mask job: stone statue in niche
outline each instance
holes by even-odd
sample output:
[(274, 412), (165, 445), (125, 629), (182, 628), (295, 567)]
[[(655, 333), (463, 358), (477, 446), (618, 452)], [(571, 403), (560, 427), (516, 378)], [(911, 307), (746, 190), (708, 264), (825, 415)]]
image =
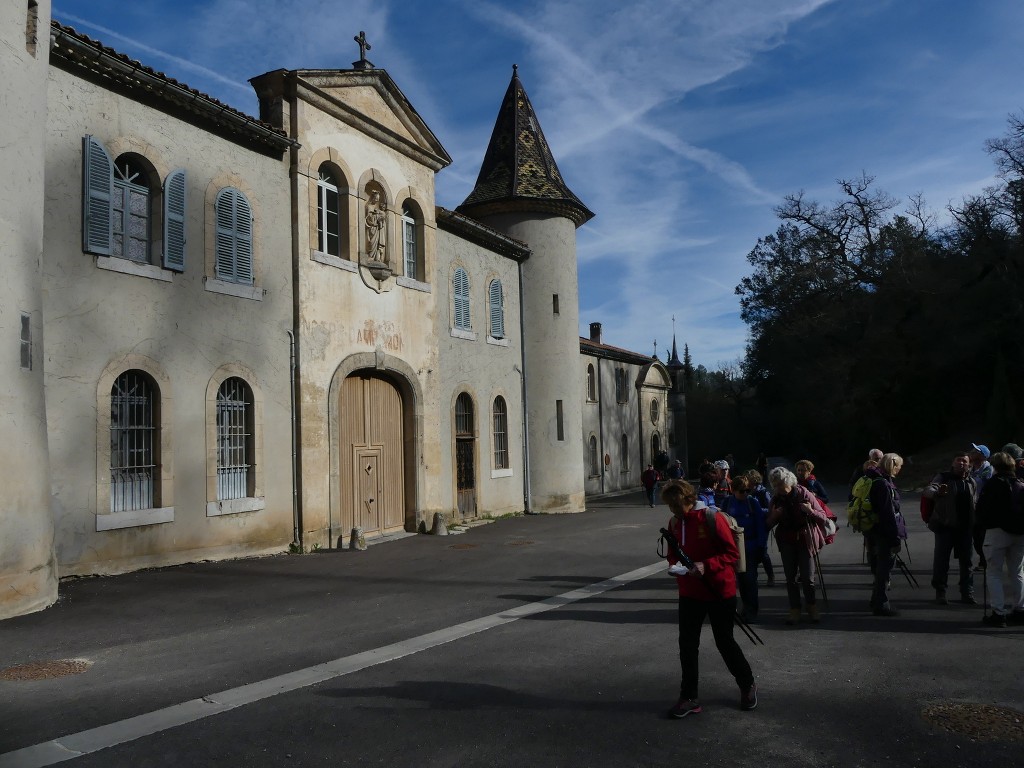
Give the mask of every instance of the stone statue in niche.
[(366, 256), (369, 261), (388, 265), (386, 234), (386, 205), (381, 199), (380, 191), (372, 188), (369, 192), (369, 199), (366, 205), (365, 220), (366, 242)]

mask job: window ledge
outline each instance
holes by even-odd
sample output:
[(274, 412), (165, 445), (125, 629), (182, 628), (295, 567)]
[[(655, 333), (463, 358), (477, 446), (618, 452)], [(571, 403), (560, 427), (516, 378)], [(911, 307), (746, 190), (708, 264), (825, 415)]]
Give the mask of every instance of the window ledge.
[(204, 286), (206, 291), (238, 297), (251, 300), (261, 301), (265, 292), (263, 289), (257, 286), (241, 284), (220, 280), (214, 278), (206, 277), (204, 280)]
[(313, 261), (329, 266), (335, 267), (350, 272), (358, 272), (358, 266), (355, 262), (316, 250), (312, 250), (310, 257)]
[(96, 256), (96, 266), (101, 269), (167, 282), (173, 282), (173, 272), (151, 264), (143, 264), (119, 257), (103, 256)]
[(513, 476), (513, 471), (510, 467), (505, 469), (492, 469), (490, 473), (491, 479), (496, 478), (509, 477)]
[(96, 528), (97, 532), (172, 522), (174, 521), (174, 507), (167, 507), (113, 512), (96, 515)]
[(398, 285), (415, 290), (430, 293), (431, 291), (431, 284), (424, 282), (402, 275), (396, 276), (396, 281)]
[(208, 502), (206, 509), (206, 513), (207, 517), (211, 517), (230, 514), (259, 511), (265, 508), (265, 497), (248, 497), (235, 499)]
[(450, 328), (450, 334), (453, 338), (457, 338), (476, 341), (477, 337), (476, 333), (470, 330), (454, 327)]
[(508, 338), (495, 338), (488, 335), (486, 338), (486, 343), (492, 345), (499, 346), (508, 347), (510, 343)]

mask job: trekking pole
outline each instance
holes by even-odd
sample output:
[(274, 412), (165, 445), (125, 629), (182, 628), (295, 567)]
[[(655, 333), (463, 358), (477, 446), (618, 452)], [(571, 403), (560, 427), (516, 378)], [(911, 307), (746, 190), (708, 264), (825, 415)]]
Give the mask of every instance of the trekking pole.
[(899, 554), (895, 554), (895, 562), (898, 568), (902, 571), (903, 575), (907, 578), (908, 582), (911, 586), (916, 588), (920, 586), (917, 580), (902, 559)]
[(912, 560), (909, 548), (909, 545), (906, 539), (902, 540), (906, 551), (908, 563), (912, 565)]
[[(823, 576), (819, 555), (817, 551), (812, 553), (813, 561), (821, 590), (826, 609), (829, 609), (827, 590)], [(810, 524), (808, 521), (807, 528), (809, 543), (813, 542), (812, 536), (810, 528)]]
[[(667, 542), (677, 560), (689, 569), (694, 569), (694, 564), (691, 558), (684, 553), (679, 543), (668, 529), (660, 528), (661, 540)], [(752, 643), (764, 645), (764, 641), (748, 623), (735, 610), (733, 616), (735, 623)], [(699, 577), (711, 594), (718, 599), (722, 599), (714, 588), (708, 582), (704, 574), (699, 574)], [(661, 557), (666, 557), (661, 551), (660, 540), (657, 554)]]

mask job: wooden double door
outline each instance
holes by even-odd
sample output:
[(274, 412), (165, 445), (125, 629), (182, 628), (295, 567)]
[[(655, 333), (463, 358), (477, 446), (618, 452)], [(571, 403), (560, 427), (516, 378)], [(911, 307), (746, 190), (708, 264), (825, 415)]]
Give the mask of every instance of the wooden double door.
[(405, 515), (404, 419), (402, 395), (390, 380), (373, 372), (357, 372), (348, 377), (343, 385), (339, 403), (341, 496), (340, 520), (344, 536), (352, 527), (361, 527), (365, 533), (384, 532), (403, 528)]

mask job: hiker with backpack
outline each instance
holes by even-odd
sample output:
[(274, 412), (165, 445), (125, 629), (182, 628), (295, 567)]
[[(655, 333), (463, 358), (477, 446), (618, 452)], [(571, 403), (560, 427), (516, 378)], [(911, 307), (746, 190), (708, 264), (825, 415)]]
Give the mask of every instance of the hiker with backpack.
[(774, 530), (786, 579), (789, 607), (786, 623), (790, 625), (798, 624), (801, 614), (801, 590), (808, 614), (813, 623), (820, 623), (820, 614), (816, 601), (816, 591), (814, 557), (825, 543), (826, 514), (815, 501), (813, 495), (799, 484), (795, 475), (785, 468), (775, 467), (769, 473), (769, 481), (772, 491), (772, 499), (767, 520), (767, 527)]
[(737, 574), (738, 588), (743, 605), (741, 616), (750, 623), (756, 622), (759, 609), (757, 582), (757, 566), (762, 560), (767, 544), (766, 511), (750, 492), (750, 484), (746, 475), (739, 475), (731, 481), (732, 495), (726, 498), (722, 511), (733, 517), (744, 530), (744, 544), (746, 555), (746, 570)]
[[(726, 515), (709, 512), (706, 504), (698, 499), (694, 487), (685, 481), (672, 480), (664, 484), (661, 497), (673, 513), (666, 528), (692, 562), (693, 569), (676, 576), (679, 596), (679, 649), (681, 668), (680, 700), (668, 711), (670, 717), (681, 718), (703, 711), (698, 696), (698, 660), (701, 630), (705, 617), (709, 618), (716, 646), (740, 689), (740, 710), (753, 710), (757, 704), (756, 686), (751, 668), (733, 635), (736, 604), (736, 564), (739, 559), (739, 551)], [(678, 560), (670, 548), (667, 557), (674, 567)]]
[[(984, 549), (987, 565), (985, 576), (992, 612), (983, 619), (990, 627), (1006, 627), (1009, 621), (1024, 623), (1024, 484), (1015, 477), (1015, 460), (1008, 453), (998, 452), (989, 458), (995, 473), (985, 484), (977, 503), (977, 524), (985, 530)], [(1005, 563), (1008, 574), (1008, 589), (1004, 592), (1002, 569)]]
[(970, 473), (970, 459), (965, 451), (953, 456), (951, 469), (937, 474), (923, 490), (921, 503), (922, 517), (934, 535), (932, 585), (936, 592), (936, 601), (941, 605), (949, 604), (946, 596), (950, 554), (955, 554), (959, 565), (959, 587), (962, 603), (975, 604), (972, 567), (973, 544), (972, 537), (975, 515), (975, 482)]
[[(750, 486), (750, 495), (760, 504), (766, 515), (770, 507), (771, 495), (763, 483), (763, 474), (754, 468), (746, 473)], [(767, 587), (775, 587), (774, 567), (769, 553), (766, 539), (765, 545), (760, 563), (765, 570)]]
[(907, 538), (906, 527), (900, 511), (900, 494), (894, 480), (903, 467), (903, 458), (895, 453), (888, 453), (883, 456), (878, 469), (878, 477), (873, 478), (868, 498), (875, 522), (865, 534), (870, 559), (873, 563), (874, 579), (870, 603), (873, 615), (891, 618), (900, 614), (890, 606), (888, 595), (890, 574), (896, 563), (903, 541)]

